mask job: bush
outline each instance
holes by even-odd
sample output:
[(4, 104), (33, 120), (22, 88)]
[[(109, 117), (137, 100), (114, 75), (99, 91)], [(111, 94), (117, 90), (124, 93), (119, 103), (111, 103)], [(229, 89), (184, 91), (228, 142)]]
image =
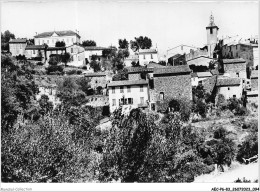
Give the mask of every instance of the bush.
[(50, 65), (50, 66), (46, 68), (46, 73), (49, 74), (52, 72), (61, 72), (59, 73), (63, 74), (63, 67), (59, 65)]
[(238, 116), (246, 115), (248, 112), (247, 108), (242, 106), (243, 107), (238, 106), (240, 107), (237, 107), (235, 111), (235, 115), (240, 115)]
[(75, 69), (71, 69), (73, 70), (69, 70), (65, 73), (68, 75), (72, 75), (77, 74), (77, 70)]
[(254, 156), (258, 154), (258, 137), (257, 132), (253, 132), (248, 135), (242, 143), (238, 150), (238, 152), (236, 158), (240, 163), (244, 163), (243, 158), (246, 159), (247, 159)]
[(224, 95), (220, 94), (218, 94), (217, 99), (217, 104), (216, 104), (219, 109), (224, 110), (227, 108), (227, 103), (225, 99)]
[(44, 64), (41, 62), (37, 62), (37, 65), (42, 66)]
[(207, 105), (203, 100), (199, 99), (198, 99), (194, 106), (194, 112), (199, 114), (202, 115), (200, 116), (204, 118), (206, 117), (207, 109)]
[(83, 73), (82, 72), (81, 70), (77, 70), (77, 74), (79, 75)]

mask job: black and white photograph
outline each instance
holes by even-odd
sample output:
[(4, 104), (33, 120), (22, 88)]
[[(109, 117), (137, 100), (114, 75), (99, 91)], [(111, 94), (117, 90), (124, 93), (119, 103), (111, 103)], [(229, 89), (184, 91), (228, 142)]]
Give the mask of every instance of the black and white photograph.
[(149, 1), (57, 0), (53, 1), (41, 0), (36, 1), (28, 0), (4, 0), (0, 2), (1, 32), (1, 191), (163, 191), (259, 191), (258, 135), (259, 91), (258, 76), (259, 54), (259, 1)]

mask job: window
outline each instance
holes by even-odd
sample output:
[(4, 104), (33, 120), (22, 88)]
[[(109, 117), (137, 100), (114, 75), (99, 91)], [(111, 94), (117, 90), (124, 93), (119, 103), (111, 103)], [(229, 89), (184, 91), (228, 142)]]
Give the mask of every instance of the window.
[(133, 98), (128, 98), (128, 104), (133, 104)]
[(236, 44), (236, 49), (237, 51), (238, 47)]
[(73, 53), (73, 48), (71, 48), (71, 53)]
[(243, 80), (243, 83), (245, 83), (245, 80)]
[(237, 77), (239, 77), (239, 72), (236, 73)]
[(112, 99), (112, 106), (116, 106), (116, 99)]
[(47, 44), (49, 44), (49, 40), (47, 40)]
[(125, 88), (122, 86), (120, 86), (120, 93), (123, 93), (125, 91), (123, 89)]
[(238, 58), (238, 53), (236, 53), (236, 57)]
[(236, 95), (233, 95), (233, 98), (236, 98)]
[(141, 85), (140, 88), (140, 92), (143, 92), (143, 85)]
[(112, 92), (114, 95), (115, 91), (115, 87), (112, 87)]
[(146, 55), (143, 55), (143, 59), (146, 59), (145, 56)]
[(183, 50), (183, 46), (181, 46), (181, 50)]
[(164, 93), (162, 92), (160, 92), (160, 100), (164, 100)]
[(127, 92), (131, 92), (131, 86), (127, 86)]
[(231, 46), (229, 47), (230, 49), (231, 52)]
[(151, 59), (153, 59), (153, 55), (151, 53)]
[(214, 29), (210, 28), (210, 34), (213, 34), (213, 30)]
[(35, 54), (35, 50), (33, 50), (33, 54)]
[(144, 104), (144, 97), (140, 97), (140, 103), (143, 104)]
[(230, 90), (229, 86), (228, 89), (229, 90)]
[(96, 79), (95, 83), (97, 84), (98, 82)]

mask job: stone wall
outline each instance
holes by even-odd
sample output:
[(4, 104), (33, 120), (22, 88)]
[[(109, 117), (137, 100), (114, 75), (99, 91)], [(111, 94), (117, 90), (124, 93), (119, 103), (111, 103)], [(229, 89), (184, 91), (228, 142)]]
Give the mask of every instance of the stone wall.
[(128, 80), (132, 81), (135, 80), (141, 80), (141, 74), (139, 73), (132, 73), (128, 74)]
[(154, 76), (154, 83), (155, 99), (158, 101), (160, 101), (160, 92), (163, 92), (164, 94), (164, 100), (167, 100), (175, 98), (176, 99), (184, 99), (189, 101), (192, 100), (192, 92), (191, 79), (191, 75), (189, 74), (185, 75), (176, 75), (166, 76), (158, 75)]
[(258, 78), (255, 78), (251, 79), (251, 91), (259, 90), (258, 89)]
[(223, 64), (224, 68), (224, 72), (227, 73), (229, 73), (231, 77), (237, 77), (237, 74), (235, 73), (239, 73), (239, 77), (242, 78), (246, 78), (246, 63), (235, 63), (233, 64)]

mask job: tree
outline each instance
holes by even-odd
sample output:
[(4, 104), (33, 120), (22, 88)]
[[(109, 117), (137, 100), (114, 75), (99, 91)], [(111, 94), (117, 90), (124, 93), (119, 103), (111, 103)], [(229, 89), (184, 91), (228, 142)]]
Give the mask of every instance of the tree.
[(62, 53), (61, 59), (64, 64), (65, 62), (65, 67), (67, 64), (67, 63), (71, 61), (71, 54), (67, 52), (63, 54)]
[(27, 42), (28, 45), (34, 45), (35, 44), (34, 39), (28, 39)]
[(8, 30), (7, 30), (3, 33), (1, 33), (1, 49), (4, 50), (9, 50), (9, 42), (11, 39), (15, 39), (15, 35), (13, 34)]
[(65, 47), (66, 45), (64, 41), (58, 41), (55, 43), (55, 47)]
[(82, 46), (87, 47), (92, 46), (96, 46), (96, 42), (93, 40), (87, 40), (82, 42)]
[(128, 80), (128, 73), (126, 69), (124, 68), (125, 69), (118, 70), (117, 74), (114, 75), (112, 79), (114, 80), (112, 81), (114, 81)]
[(128, 49), (129, 45), (129, 42), (125, 39), (119, 39), (119, 49)]
[(132, 67), (139, 67), (140, 66), (139, 61), (136, 62), (134, 61), (131, 62)]
[(134, 51), (138, 51), (140, 49), (150, 49), (152, 46), (152, 40), (149, 38), (145, 36), (146, 37), (141, 36), (139, 37), (135, 37), (135, 40), (134, 41), (130, 41), (131, 47), (132, 50)]
[(90, 63), (90, 67), (93, 68), (94, 72), (97, 72), (101, 70), (100, 63), (94, 60), (93, 59)]

